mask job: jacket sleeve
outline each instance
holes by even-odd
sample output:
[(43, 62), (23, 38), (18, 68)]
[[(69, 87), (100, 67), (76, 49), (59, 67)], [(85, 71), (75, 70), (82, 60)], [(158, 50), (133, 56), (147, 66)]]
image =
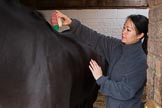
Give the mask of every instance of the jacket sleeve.
[(116, 81), (111, 80), (104, 76), (102, 76), (97, 80), (97, 84), (100, 86), (100, 90), (105, 96), (109, 96), (116, 99), (121, 100), (128, 100), (134, 97), (136, 96), (134, 95), (138, 95), (138, 91), (141, 89), (143, 89), (146, 79), (146, 72), (147, 66), (146, 62), (142, 62), (136, 65), (137, 66), (131, 67), (129, 69), (129, 74), (124, 75), (121, 81), (116, 82)]
[(70, 31), (74, 34), (73, 37), (74, 38), (76, 38), (76, 40), (81, 42), (91, 47), (91, 48), (96, 50), (98, 54), (99, 54), (108, 60), (110, 54), (109, 54), (111, 49), (113, 45), (118, 39), (108, 36), (103, 35), (81, 24), (78, 20), (74, 19), (72, 19), (72, 22), (70, 26)]

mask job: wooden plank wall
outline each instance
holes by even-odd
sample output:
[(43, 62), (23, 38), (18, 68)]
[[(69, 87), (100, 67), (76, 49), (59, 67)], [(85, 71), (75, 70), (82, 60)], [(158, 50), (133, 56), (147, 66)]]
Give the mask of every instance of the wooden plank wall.
[(33, 8), (46, 10), (46, 9), (50, 10), (51, 9), (94, 9), (92, 8), (96, 9), (113, 8), (128, 8), (132, 7), (137, 8), (147, 8), (148, 6), (148, 1), (146, 0), (20, 0), (22, 3), (30, 7), (34, 7)]

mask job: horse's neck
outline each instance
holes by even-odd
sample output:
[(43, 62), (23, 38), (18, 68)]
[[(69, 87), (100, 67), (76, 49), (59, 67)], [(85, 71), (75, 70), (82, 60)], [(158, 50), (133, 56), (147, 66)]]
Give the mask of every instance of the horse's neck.
[(0, 0), (0, 4), (8, 5), (12, 5), (10, 4), (15, 5), (20, 5), (20, 4), (19, 0)]

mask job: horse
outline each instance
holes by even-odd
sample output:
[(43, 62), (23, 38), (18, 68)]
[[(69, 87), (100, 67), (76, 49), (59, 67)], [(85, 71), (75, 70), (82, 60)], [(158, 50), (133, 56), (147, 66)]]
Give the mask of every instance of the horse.
[(44, 18), (41, 13), (36, 10), (30, 8), (23, 5), (17, 0), (0, 0), (0, 14), (1, 12), (0, 21), (0, 108), (93, 108), (93, 104), (96, 100), (98, 91), (98, 87), (94, 78), (88, 67), (90, 59), (95, 59), (98, 63), (102, 63), (101, 62), (100, 56), (93, 50), (88, 47), (83, 45), (79, 43), (75, 40), (65, 36), (66, 34), (57, 32), (53, 30), (51, 26)]

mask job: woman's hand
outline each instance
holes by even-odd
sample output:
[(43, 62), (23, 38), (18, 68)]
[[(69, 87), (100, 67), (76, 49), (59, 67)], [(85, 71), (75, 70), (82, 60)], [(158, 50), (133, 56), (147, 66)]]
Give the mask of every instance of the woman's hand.
[(72, 21), (69, 17), (57, 10), (56, 9), (56, 14), (57, 18), (61, 18), (63, 20), (62, 25), (65, 26), (69, 26), (70, 25)]
[(91, 59), (90, 63), (89, 68), (91, 71), (93, 75), (96, 80), (102, 76), (102, 70), (100, 66), (96, 63), (97, 62)]

